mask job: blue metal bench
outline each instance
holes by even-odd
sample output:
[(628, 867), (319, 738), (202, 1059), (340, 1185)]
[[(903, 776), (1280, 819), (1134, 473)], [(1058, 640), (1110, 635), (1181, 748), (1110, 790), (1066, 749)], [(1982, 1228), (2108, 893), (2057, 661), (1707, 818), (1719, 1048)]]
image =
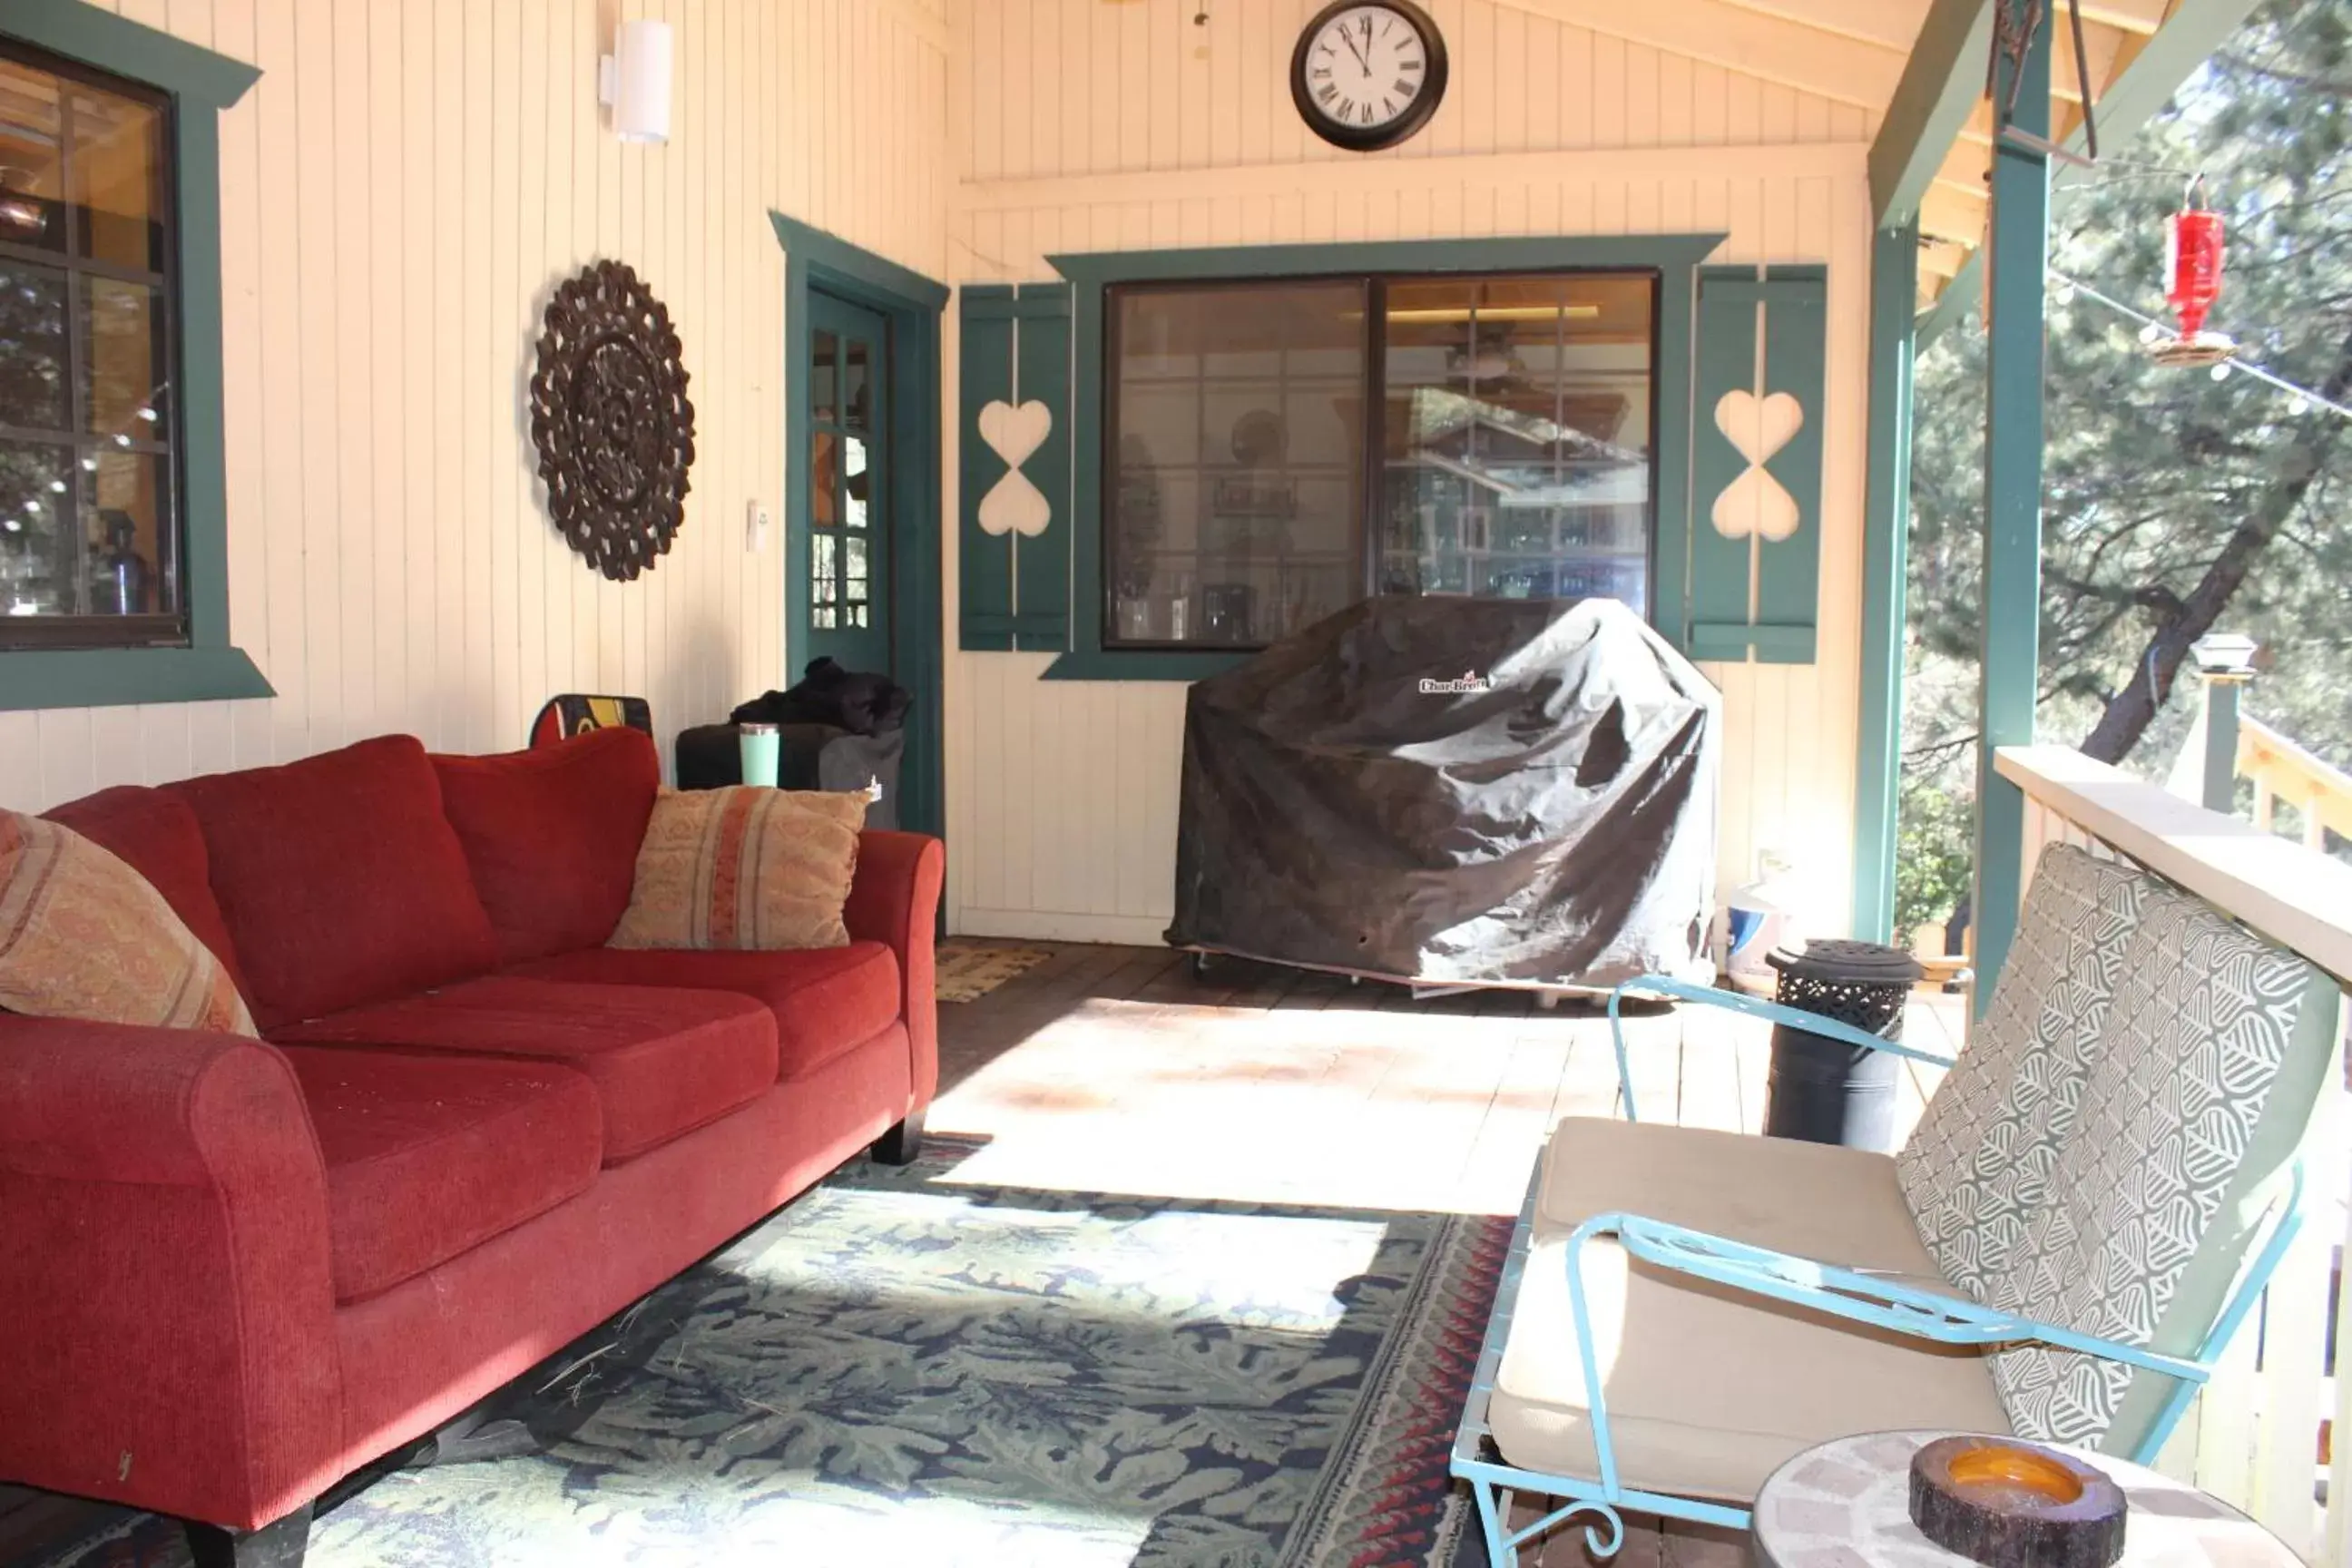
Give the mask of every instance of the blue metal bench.
[[(2021, 916), (2017, 958), (1960, 1063), (1754, 999), (1648, 975), (1621, 985), (1609, 1002), (1627, 1122), (1572, 1118), (1555, 1131), (1519, 1218), (1451, 1462), (1473, 1491), (1491, 1563), (1515, 1568), (1519, 1547), (1580, 1519), (1597, 1556), (1622, 1543), (1622, 1510), (1745, 1529), (1755, 1487), (1778, 1461), (1830, 1436), (1891, 1425), (1965, 1425), (2097, 1446), (2145, 1462), (2161, 1447), (2284, 1255), (2299, 1218), (2304, 1139), (2332, 1056), (2338, 992), (2327, 977), (2133, 868), (2053, 849)], [(1619, 1005), (1629, 993), (1717, 1006), (1954, 1068), (1904, 1160), (1801, 1144), (1639, 1123)], [(2235, 1162), (2198, 1144), (2196, 1190), (2159, 1206), (2150, 1267), (2122, 1305), (2085, 1287), (2085, 1258), (2129, 1258), (2139, 1224), (2126, 1194), (2165, 1187), (2142, 1167), (2180, 1163), (2160, 1141), (2191, 1121), (2238, 1145)], [(2230, 1087), (2208, 1089), (2201, 1077), (2216, 1050), (2234, 1049)], [(1509, 1519), (1521, 1494), (1554, 1505), (1517, 1530)], [(1843, 1258), (1829, 1262), (1769, 1242), (1778, 1236)]]

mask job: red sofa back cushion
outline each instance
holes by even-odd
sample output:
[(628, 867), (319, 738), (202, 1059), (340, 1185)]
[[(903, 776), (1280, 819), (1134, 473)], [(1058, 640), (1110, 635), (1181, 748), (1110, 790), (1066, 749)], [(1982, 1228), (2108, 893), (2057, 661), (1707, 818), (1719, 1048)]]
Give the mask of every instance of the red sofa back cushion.
[(161, 789), (123, 784), (51, 809), (44, 816), (113, 853), (154, 887), (183, 922), (210, 950), (250, 1002), (235, 946), (209, 880), (209, 858), (198, 822), (187, 804)]
[(385, 736), (294, 763), (198, 778), (163, 787), (193, 808), (208, 851), (212, 887), (242, 964), (247, 999), (262, 1029), (413, 992), (486, 972), (496, 963), (497, 944), (457, 836), (444, 814), (437, 775), (421, 743), (411, 736)]
[(506, 964), (604, 944), (630, 900), (636, 858), (659, 784), (659, 757), (651, 737), (630, 728), (604, 729), (523, 752), (488, 756), (435, 756), (446, 813), (458, 836)]

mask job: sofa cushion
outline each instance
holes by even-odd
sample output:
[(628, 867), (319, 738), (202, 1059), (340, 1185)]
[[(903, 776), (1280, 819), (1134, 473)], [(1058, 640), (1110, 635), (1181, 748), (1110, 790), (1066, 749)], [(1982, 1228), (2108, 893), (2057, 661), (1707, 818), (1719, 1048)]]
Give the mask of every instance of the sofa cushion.
[(47, 1017), (135, 1026), (215, 1030), (254, 1036), (251, 1015), (221, 962), (186, 927), (154, 887), (116, 856), (59, 823), (0, 811), (0, 1009)]
[(385, 1047), (561, 1062), (593, 1082), (602, 1108), (604, 1161), (616, 1164), (747, 1104), (776, 1081), (775, 1030), (766, 1011), (750, 998), (721, 992), (489, 977), (416, 997), (355, 1009), (280, 1029), (275, 1039), (317, 1045)]
[(187, 804), (160, 788), (122, 784), (53, 808), (44, 815), (113, 853), (152, 885), (192, 933), (218, 959), (242, 993), (244, 984), (235, 949), (209, 880), (209, 860), (200, 826)]
[[(2284, 1199), (2288, 1169), (2309, 1130), (2334, 1051), (2340, 994), (2336, 982), (2183, 892), (2157, 884), (2128, 951), (2076, 1125), (2054, 1168), (2050, 1194), (1992, 1290), (1992, 1306), (2173, 1355), (2193, 1355), (2208, 1332), (2268, 1213)], [(2173, 1385), (2171, 1379), (2043, 1345), (2021, 1345), (1995, 1358), (1995, 1377), (2016, 1431), (2041, 1439), (2126, 1449), (2143, 1435)]]
[(600, 730), (528, 751), (490, 756), (434, 756), (446, 813), (464, 848), (472, 879), (497, 937), (502, 963), (604, 943), (628, 905), (637, 856), (661, 776), (657, 753), (651, 737), (626, 727)]
[(248, 998), (263, 1030), (485, 972), (495, 964), (497, 944), (456, 834), (443, 813), (438, 779), (421, 744), (410, 736), (385, 736), (294, 763), (194, 779), (164, 787), (191, 806), (204, 832), (213, 887), (238, 956)]
[(629, 904), (611, 939), (611, 946), (631, 949), (768, 951), (840, 947), (849, 941), (843, 913), (851, 890), (867, 800), (860, 794), (736, 786), (710, 791), (665, 792), (656, 800), (638, 854)]
[[(1745, 1501), (1780, 1462), (1819, 1441), (1856, 1432), (1916, 1426), (2002, 1432), (2008, 1426), (1984, 1357), (1883, 1333), (1630, 1261), (1614, 1241), (1594, 1240), (1582, 1248), (1583, 1278), (1596, 1331), (1595, 1349), (1621, 1478), (1627, 1487)], [(1488, 1415), (1498, 1445), (1511, 1464), (1573, 1477), (1597, 1477), (1598, 1466), (1566, 1279), (1566, 1237), (1575, 1225), (1598, 1213), (1627, 1210), (1766, 1247), (1801, 1251), (1934, 1287), (1934, 1260), (1912, 1226), (1888, 1157), (1816, 1145), (1655, 1125), (1571, 1118), (1550, 1139), (1534, 1232)]]
[(559, 955), (518, 966), (509, 973), (561, 982), (722, 990), (751, 997), (768, 1007), (777, 1028), (779, 1078), (787, 1081), (809, 1073), (887, 1027), (899, 1015), (898, 968), (892, 950), (878, 942), (860, 941), (841, 948), (761, 952), (593, 949)]
[(338, 1300), (348, 1302), (377, 1294), (584, 1192), (595, 1178), (602, 1150), (597, 1094), (585, 1078), (558, 1066), (448, 1056), (297, 1047), (283, 1048), (302, 1089), (326, 1165), (333, 1278)]

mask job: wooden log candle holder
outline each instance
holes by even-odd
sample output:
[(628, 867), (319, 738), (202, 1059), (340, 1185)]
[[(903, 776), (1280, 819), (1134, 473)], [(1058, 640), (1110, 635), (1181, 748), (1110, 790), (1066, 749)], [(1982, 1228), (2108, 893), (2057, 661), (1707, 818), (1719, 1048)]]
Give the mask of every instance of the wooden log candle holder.
[(1916, 1451), (1909, 1468), (1908, 1515), (1931, 1542), (1991, 1568), (2107, 1568), (2124, 1554), (2126, 1505), (2121, 1488), (2095, 1468), (2062, 1453), (2011, 1440), (1963, 1436), (1937, 1439)]

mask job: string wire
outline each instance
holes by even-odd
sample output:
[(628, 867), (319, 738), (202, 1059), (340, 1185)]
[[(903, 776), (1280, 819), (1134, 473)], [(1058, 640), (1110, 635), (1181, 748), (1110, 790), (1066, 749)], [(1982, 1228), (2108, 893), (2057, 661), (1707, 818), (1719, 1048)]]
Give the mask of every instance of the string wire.
[[(2317, 393), (2299, 385), (2245, 358), (2234, 358), (2221, 362), (2217, 368), (2228, 373), (2248, 375), (2292, 396), (2322, 408), (2352, 422), (2352, 408), (2333, 401)], [(2062, 286), (2084, 296), (2145, 326), (2169, 332), (2163, 321), (2053, 268), (2047, 269), (2049, 277)]]

